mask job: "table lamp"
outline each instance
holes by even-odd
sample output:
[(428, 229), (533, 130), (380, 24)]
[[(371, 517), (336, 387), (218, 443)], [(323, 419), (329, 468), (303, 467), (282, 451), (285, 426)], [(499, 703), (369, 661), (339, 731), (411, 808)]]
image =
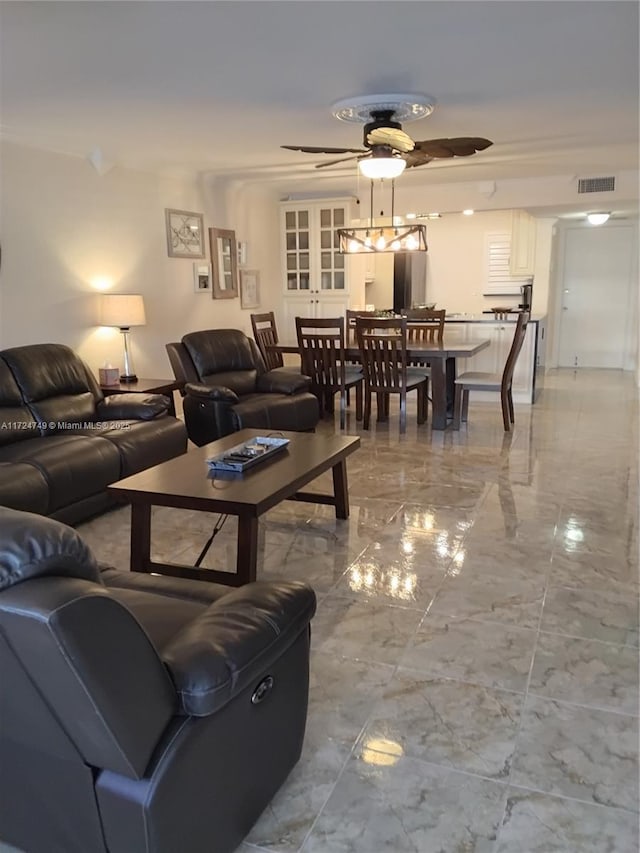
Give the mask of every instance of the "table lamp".
[(129, 346), (129, 334), (131, 326), (141, 326), (146, 324), (143, 296), (139, 294), (117, 294), (102, 294), (100, 304), (100, 325), (118, 327), (123, 336), (124, 348), (124, 370), (120, 377), (122, 382), (137, 382), (137, 377), (133, 368), (133, 364)]

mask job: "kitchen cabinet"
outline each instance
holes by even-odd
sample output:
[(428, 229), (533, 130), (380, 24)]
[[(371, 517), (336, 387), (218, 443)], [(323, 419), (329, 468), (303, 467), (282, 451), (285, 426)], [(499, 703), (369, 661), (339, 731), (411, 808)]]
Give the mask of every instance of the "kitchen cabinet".
[(512, 210), (511, 246), (510, 257), (510, 271), (513, 276), (534, 275), (536, 240), (536, 220), (525, 211), (521, 210)]
[(309, 291), (308, 292), (289, 295), (283, 299), (282, 322), (279, 326), (279, 337), (282, 343), (291, 344), (296, 342), (295, 320), (297, 316), (308, 318), (327, 318), (344, 317), (348, 306), (344, 294), (333, 292), (319, 294)]
[(283, 314), (287, 337), (294, 326), (293, 319), (297, 316), (327, 317), (343, 315), (349, 306), (349, 259), (340, 253), (337, 229), (350, 225), (352, 217), (352, 201), (348, 199), (325, 199), (318, 201), (283, 202), (281, 206), (282, 261), (283, 277)]

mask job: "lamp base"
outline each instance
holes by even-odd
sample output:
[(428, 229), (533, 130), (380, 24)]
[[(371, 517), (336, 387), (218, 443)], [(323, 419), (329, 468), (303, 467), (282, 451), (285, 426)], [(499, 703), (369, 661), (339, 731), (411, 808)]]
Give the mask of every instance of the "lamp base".
[(133, 374), (129, 375), (120, 375), (120, 382), (129, 383), (134, 383), (138, 381), (138, 379), (137, 375)]

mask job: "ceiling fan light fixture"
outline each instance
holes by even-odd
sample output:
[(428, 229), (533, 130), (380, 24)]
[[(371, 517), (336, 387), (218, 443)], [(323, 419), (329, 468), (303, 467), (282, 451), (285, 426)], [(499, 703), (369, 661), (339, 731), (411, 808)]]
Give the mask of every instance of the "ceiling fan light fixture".
[(397, 157), (382, 157), (378, 156), (360, 160), (358, 165), (360, 173), (367, 178), (372, 180), (379, 179), (395, 179), (404, 171), (406, 164), (404, 159)]
[(587, 221), (592, 225), (601, 225), (607, 222), (610, 217), (610, 212), (593, 212), (587, 214)]

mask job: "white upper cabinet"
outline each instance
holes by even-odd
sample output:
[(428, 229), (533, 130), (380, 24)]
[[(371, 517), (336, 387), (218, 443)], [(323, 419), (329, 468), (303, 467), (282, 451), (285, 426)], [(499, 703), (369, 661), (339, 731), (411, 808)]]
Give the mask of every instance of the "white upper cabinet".
[(349, 304), (348, 258), (339, 252), (338, 229), (350, 225), (352, 217), (352, 199), (324, 199), (318, 201), (282, 202), (281, 207), (282, 261), (283, 279), (283, 317), (285, 326), (280, 335), (282, 339), (294, 337), (294, 316), (315, 317), (332, 317), (343, 316)]
[(511, 247), (510, 260), (510, 271), (513, 276), (534, 274), (536, 241), (536, 219), (522, 210), (512, 210), (512, 219)]
[(281, 212), (283, 288), (286, 295), (309, 291), (322, 295), (329, 292), (348, 293), (348, 273), (345, 257), (339, 251), (338, 229), (349, 225), (351, 220), (351, 199), (336, 199), (330, 200), (282, 203)]

